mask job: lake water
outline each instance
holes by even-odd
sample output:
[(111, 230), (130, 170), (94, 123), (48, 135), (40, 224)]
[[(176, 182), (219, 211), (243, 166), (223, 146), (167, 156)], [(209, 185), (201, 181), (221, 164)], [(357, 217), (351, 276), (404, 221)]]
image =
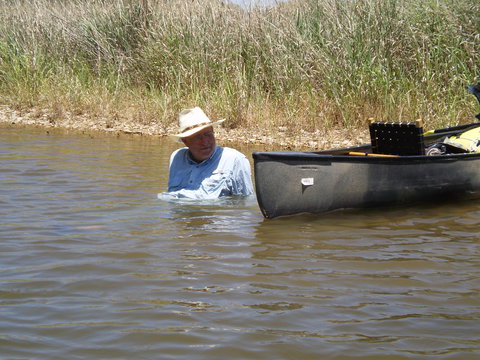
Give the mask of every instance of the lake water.
[[(10, 359), (324, 359), (480, 359), (480, 202), (473, 202), (369, 211), (343, 211), (317, 216), (308, 215), (268, 220), (263, 218), (255, 199), (225, 200), (204, 205), (165, 203), (155, 196), (166, 188), (168, 155), (178, 146), (169, 139), (60, 132), (1, 126), (0, 135), (0, 359)], [(259, 149), (240, 147), (248, 155)]]

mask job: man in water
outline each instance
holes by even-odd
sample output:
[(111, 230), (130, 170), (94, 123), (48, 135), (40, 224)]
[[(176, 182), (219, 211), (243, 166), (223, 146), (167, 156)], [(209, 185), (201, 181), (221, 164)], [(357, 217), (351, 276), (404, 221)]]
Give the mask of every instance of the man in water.
[(170, 168), (168, 188), (167, 196), (177, 198), (204, 199), (214, 199), (222, 196), (241, 195), (253, 195), (253, 189), (250, 164), (245, 155), (232, 148), (217, 146), (213, 127), (221, 123), (225, 119), (212, 122), (199, 106), (192, 109), (183, 110), (179, 116), (179, 133), (174, 135), (186, 146), (173, 152), (170, 158)]

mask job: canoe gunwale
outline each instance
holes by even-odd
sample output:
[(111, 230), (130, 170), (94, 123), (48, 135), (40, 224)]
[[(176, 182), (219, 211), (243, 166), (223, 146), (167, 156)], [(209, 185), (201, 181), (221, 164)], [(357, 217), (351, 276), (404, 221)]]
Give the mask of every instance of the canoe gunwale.
[[(310, 161), (347, 162), (381, 164), (395, 164), (434, 163), (448, 162), (455, 161), (480, 159), (480, 153), (469, 153), (449, 154), (429, 156), (430, 155), (396, 156), (389, 157), (377, 156), (362, 156), (343, 154), (345, 155), (332, 154), (325, 152), (313, 152), (291, 151), (275, 151), (271, 152), (257, 152), (251, 153), (254, 161), (296, 161), (300, 160), (308, 162)], [(343, 150), (349, 150), (353, 151), (360, 148), (349, 148)]]

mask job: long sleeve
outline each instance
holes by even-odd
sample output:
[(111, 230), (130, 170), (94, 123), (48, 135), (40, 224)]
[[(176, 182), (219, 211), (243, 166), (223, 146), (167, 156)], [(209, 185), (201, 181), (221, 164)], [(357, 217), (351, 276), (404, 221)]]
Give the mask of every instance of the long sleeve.
[(239, 153), (241, 155), (236, 158), (236, 164), (234, 168), (232, 183), (232, 194), (237, 195), (250, 195), (254, 192), (253, 188), (250, 163), (247, 158), (243, 154)]

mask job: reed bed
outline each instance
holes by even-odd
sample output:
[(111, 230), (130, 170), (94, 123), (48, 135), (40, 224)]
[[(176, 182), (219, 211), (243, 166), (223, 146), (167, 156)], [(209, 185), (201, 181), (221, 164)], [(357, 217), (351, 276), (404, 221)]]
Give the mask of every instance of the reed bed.
[(478, 105), (464, 89), (465, 85), (478, 81), (480, 61), (480, 4), (465, 0), (293, 0), (269, 8), (255, 8), (248, 10), (217, 0), (69, 0), (5, 0), (0, 7), (0, 103), (19, 108), (48, 108), (54, 121), (68, 114), (86, 114), (92, 119), (111, 119), (132, 124), (154, 124), (162, 133), (176, 122), (176, 115), (181, 109), (199, 105), (213, 118), (228, 117), (227, 127), (251, 131), (283, 129), (287, 134), (301, 131), (316, 132), (334, 128), (360, 128), (367, 117), (392, 121), (422, 118), (428, 127), (451, 125), (472, 121)]

